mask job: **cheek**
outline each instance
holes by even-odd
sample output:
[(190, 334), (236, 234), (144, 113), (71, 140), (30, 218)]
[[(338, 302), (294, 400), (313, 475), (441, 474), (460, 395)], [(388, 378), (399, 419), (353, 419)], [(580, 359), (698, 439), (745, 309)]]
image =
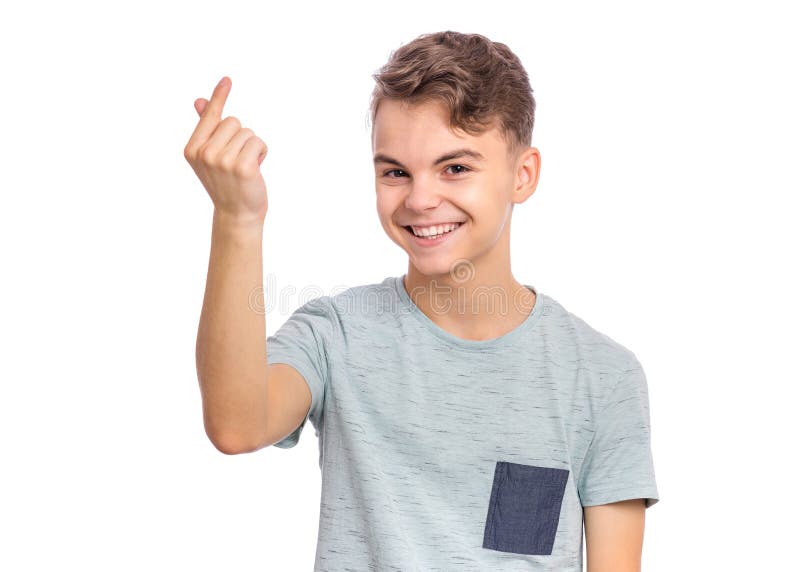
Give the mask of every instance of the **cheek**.
[(393, 225), (392, 218), (394, 211), (393, 205), (391, 202), (384, 199), (378, 198), (376, 201), (376, 211), (380, 222), (384, 229), (388, 231)]
[(391, 214), (386, 201), (379, 198), (376, 201), (376, 210), (379, 217), (382, 221), (387, 218)]
[(495, 180), (486, 180), (481, 182), (483, 184), (462, 188), (458, 198), (454, 200), (454, 204), (474, 220), (474, 228), (478, 235), (494, 235), (499, 227), (504, 226), (510, 212), (510, 195), (508, 187), (504, 186), (505, 181), (499, 182)]
[(403, 198), (403, 193), (384, 186), (376, 190), (376, 208), (379, 214), (387, 216), (391, 216), (396, 210), (402, 206)]
[(452, 195), (452, 202), (463, 211), (478, 219), (492, 218), (496, 213), (498, 198), (495, 193), (495, 190), (484, 184), (471, 184), (462, 186), (458, 191)]

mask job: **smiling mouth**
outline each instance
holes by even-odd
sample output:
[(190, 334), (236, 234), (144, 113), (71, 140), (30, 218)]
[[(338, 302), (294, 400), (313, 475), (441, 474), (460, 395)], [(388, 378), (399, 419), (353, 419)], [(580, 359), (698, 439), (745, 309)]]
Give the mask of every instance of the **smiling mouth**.
[[(415, 238), (425, 240), (429, 240), (433, 241), (437, 239), (441, 238), (458, 229), (464, 224), (461, 222), (455, 224), (455, 226), (437, 234), (419, 234), (415, 233), (412, 226), (403, 226), (404, 230), (410, 234)], [(450, 226), (449, 224), (447, 225), (441, 225), (446, 228)]]
[(406, 226), (402, 227), (407, 233), (411, 235), (411, 241), (420, 246), (434, 246), (442, 243), (448, 240), (451, 234), (464, 226), (464, 222), (458, 222), (434, 226), (424, 227), (420, 227)]

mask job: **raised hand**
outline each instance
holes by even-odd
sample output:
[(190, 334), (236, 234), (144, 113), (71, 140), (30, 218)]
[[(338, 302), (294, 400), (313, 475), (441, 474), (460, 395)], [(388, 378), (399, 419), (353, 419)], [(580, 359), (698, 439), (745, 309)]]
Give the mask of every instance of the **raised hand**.
[(223, 107), (231, 88), (231, 81), (226, 75), (217, 85), (209, 101), (202, 98), (195, 100), (194, 105), (200, 119), (184, 150), (184, 155), (207, 191), (217, 212), (232, 221), (248, 224), (262, 224), (268, 208), (266, 186), (260, 170), (260, 166), (268, 151), (267, 145), (250, 129), (242, 127), (238, 119), (232, 116), (221, 119)]

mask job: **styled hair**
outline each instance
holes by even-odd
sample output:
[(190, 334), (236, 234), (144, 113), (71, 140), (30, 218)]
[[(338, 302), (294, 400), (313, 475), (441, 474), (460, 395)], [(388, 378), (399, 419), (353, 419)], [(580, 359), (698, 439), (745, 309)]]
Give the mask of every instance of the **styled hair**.
[(510, 154), (515, 157), (518, 152), (531, 145), (535, 113), (535, 101), (527, 73), (518, 57), (504, 43), (494, 42), (479, 34), (465, 34), (453, 31), (444, 31), (422, 35), (392, 52), (387, 63), (372, 76), (376, 82), (370, 101), (370, 117), (373, 127), (379, 104), (386, 99), (401, 101), (414, 105), (434, 100), (444, 103), (450, 113), (450, 128), (460, 130), (472, 135), (479, 135), (496, 126), (507, 142)]

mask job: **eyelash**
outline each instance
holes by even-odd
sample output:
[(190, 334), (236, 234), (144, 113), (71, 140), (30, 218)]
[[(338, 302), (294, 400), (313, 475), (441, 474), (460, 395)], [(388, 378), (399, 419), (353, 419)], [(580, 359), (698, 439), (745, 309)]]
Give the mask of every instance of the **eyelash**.
[[(460, 167), (462, 170), (458, 173), (453, 173), (459, 175), (471, 171), (470, 168), (460, 164), (452, 164), (454, 165), (449, 165), (446, 169), (453, 167)], [(389, 173), (398, 172), (405, 172), (400, 169), (392, 169), (385, 172), (383, 176), (389, 176)], [(398, 177), (389, 177), (392, 178), (400, 178)]]

